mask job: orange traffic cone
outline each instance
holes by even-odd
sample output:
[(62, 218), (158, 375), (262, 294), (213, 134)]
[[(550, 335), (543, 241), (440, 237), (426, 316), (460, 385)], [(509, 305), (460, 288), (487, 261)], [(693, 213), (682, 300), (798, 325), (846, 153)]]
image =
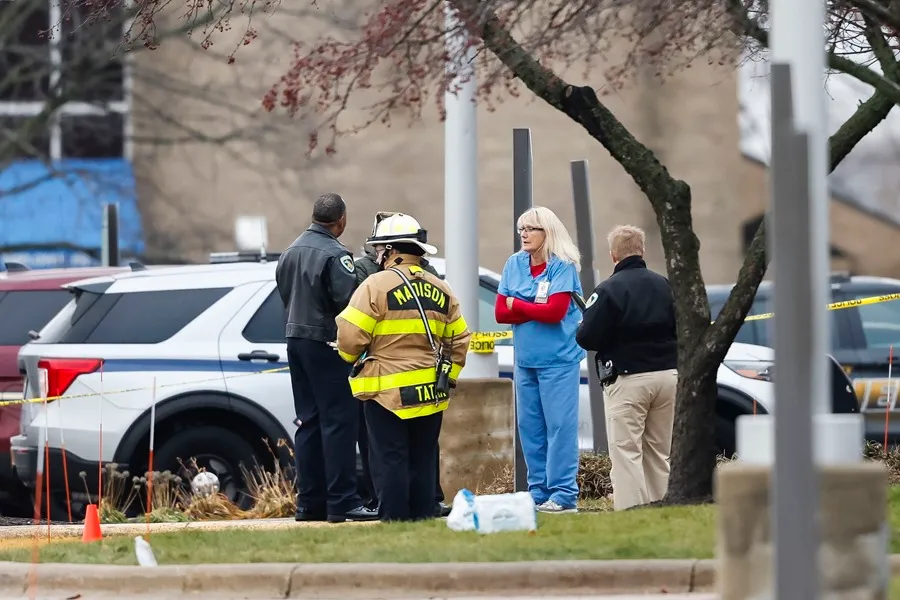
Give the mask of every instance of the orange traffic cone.
[(86, 512), (82, 542), (94, 542), (102, 539), (102, 534), (100, 526), (98, 508), (96, 504), (88, 504)]

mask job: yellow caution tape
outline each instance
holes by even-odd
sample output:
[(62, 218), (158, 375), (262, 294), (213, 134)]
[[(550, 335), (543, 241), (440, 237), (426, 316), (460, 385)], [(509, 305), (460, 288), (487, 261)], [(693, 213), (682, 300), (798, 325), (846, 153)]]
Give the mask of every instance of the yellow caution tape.
[[(57, 396), (42, 398), (34, 398), (6, 401), (0, 401), (0, 407), (17, 405), (49, 402), (64, 399), (70, 399), (94, 397), (130, 393), (141, 391), (151, 391), (152, 387), (145, 386), (115, 390), (106, 390), (102, 393), (89, 393)], [(469, 343), (469, 351), (476, 353), (494, 353), (496, 341), (514, 338), (511, 330), (501, 331), (474, 332)], [(832, 303), (826, 306), (828, 311), (839, 310), (900, 300), (900, 293), (890, 294)], [(157, 385), (157, 389), (210, 382), (216, 382), (228, 379), (289, 371), (289, 366), (258, 371), (210, 378), (201, 380), (194, 380)], [(765, 320), (774, 317), (774, 312), (748, 316), (745, 321)]]
[[(900, 300), (900, 293), (884, 295), (831, 303), (826, 306), (828, 311), (839, 310), (888, 302), (898, 300)], [(768, 319), (774, 317), (774, 312), (748, 316), (744, 321), (752, 321)]]
[(469, 351), (476, 353), (484, 353), (488, 354), (494, 352), (496, 341), (501, 340), (512, 339), (514, 333), (510, 330), (505, 331), (481, 332), (473, 333), (469, 343)]

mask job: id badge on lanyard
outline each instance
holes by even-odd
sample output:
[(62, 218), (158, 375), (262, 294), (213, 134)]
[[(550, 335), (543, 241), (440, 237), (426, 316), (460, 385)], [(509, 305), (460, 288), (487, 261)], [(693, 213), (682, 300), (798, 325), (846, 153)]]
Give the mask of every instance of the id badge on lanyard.
[(545, 280), (538, 283), (537, 292), (535, 299), (535, 303), (540, 304), (544, 304), (548, 302), (550, 282)]

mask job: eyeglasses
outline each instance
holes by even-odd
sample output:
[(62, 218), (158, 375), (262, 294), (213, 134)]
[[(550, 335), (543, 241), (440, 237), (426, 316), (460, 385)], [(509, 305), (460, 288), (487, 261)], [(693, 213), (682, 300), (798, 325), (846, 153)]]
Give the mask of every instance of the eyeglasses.
[(529, 234), (536, 231), (544, 231), (544, 229), (539, 227), (533, 227), (528, 226), (524, 227), (517, 227), (517, 231), (520, 235), (523, 233), (529, 233)]

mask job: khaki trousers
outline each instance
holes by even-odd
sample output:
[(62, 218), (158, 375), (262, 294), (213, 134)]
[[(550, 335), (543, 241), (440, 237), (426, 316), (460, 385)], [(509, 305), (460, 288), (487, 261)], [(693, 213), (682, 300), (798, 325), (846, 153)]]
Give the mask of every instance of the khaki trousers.
[(671, 445), (677, 382), (677, 370), (667, 370), (619, 376), (613, 384), (604, 387), (604, 400), (609, 450), (612, 467), (611, 474), (614, 510), (623, 510), (633, 506), (661, 500), (666, 493), (670, 468), (668, 462)]

